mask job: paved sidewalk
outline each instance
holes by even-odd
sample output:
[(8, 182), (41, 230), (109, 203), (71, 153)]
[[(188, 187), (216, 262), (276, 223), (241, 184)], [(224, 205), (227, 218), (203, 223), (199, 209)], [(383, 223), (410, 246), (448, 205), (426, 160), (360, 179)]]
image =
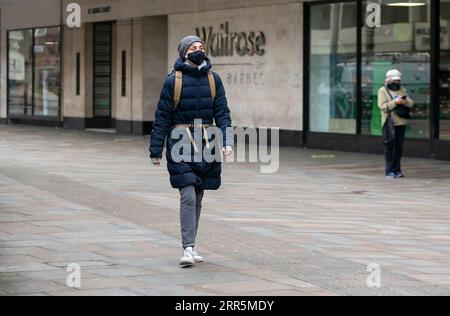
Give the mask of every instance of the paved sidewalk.
[[(259, 166), (254, 164), (224, 164), (223, 188), (217, 192), (206, 192), (204, 210), (199, 233), (199, 248), (207, 261), (189, 269), (180, 269), (177, 264), (181, 253), (179, 235), (178, 192), (170, 188), (165, 162), (159, 169), (150, 165), (148, 157), (148, 137), (131, 136), (48, 128), (0, 125), (0, 295), (317, 295), (450, 295), (450, 162), (415, 159), (405, 159), (406, 179), (389, 181), (383, 178), (383, 157), (374, 155), (282, 148), (280, 172), (271, 175), (259, 173)], [(81, 289), (70, 289), (65, 282), (70, 273), (64, 269), (72, 262), (81, 265)], [(372, 263), (380, 265), (382, 287), (372, 289), (367, 286), (367, 266)]]

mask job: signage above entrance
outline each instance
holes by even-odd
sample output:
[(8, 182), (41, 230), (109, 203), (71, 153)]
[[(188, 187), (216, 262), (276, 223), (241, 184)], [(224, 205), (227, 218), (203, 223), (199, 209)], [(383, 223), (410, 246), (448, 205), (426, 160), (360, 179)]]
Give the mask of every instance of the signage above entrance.
[(255, 32), (229, 32), (229, 22), (221, 24), (218, 32), (214, 32), (213, 26), (207, 27), (196, 28), (196, 33), (203, 41), (209, 54), (214, 57), (233, 56), (235, 52), (240, 56), (255, 56), (253, 55), (262, 56), (265, 54), (266, 37), (263, 31)]
[(111, 11), (111, 6), (106, 6), (104, 7), (100, 7), (92, 8), (88, 9), (88, 14), (94, 14), (107, 13)]

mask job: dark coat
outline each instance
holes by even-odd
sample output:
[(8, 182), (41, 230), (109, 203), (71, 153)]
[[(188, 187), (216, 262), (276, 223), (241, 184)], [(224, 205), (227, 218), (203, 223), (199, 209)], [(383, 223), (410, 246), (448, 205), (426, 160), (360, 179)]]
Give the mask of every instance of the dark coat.
[[(168, 170), (170, 174), (170, 181), (173, 188), (181, 188), (192, 185), (205, 190), (217, 190), (221, 184), (221, 175), (222, 167), (220, 162), (213, 162), (209, 163), (205, 161), (199, 162), (175, 162), (171, 156), (171, 149), (177, 141), (170, 138), (174, 124), (194, 124), (194, 119), (202, 119), (202, 124), (215, 124), (223, 133), (223, 144), (232, 146), (232, 136), (225, 133), (227, 127), (231, 127), (231, 119), (224, 88), (221, 79), (218, 74), (214, 73), (216, 88), (216, 97), (213, 101), (207, 73), (212, 67), (207, 58), (207, 65), (200, 69), (187, 64), (178, 58), (174, 66), (174, 71), (167, 79), (162, 90), (155, 117), (150, 144), (150, 158), (162, 158), (164, 141), (167, 135), (167, 146), (166, 154)], [(181, 100), (175, 111), (173, 102), (175, 79), (175, 74), (178, 70), (183, 72)], [(206, 145), (204, 140), (202, 146), (198, 145), (200, 150)]]

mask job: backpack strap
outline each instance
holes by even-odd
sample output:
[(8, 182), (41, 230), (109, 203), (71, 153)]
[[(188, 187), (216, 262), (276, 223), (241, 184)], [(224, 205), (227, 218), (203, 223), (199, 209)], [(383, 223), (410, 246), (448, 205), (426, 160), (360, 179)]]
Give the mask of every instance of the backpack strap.
[(388, 88), (385, 86), (385, 89), (387, 93), (391, 99), (391, 100), (395, 100), (394, 99)]
[(182, 83), (182, 79), (183, 75), (182, 71), (176, 71), (175, 76), (174, 92), (173, 101), (173, 106), (175, 111), (180, 102), (181, 97)]
[[(183, 74), (182, 71), (176, 71), (175, 76), (174, 92), (173, 101), (174, 110), (176, 110), (179, 104), (181, 99), (182, 81)], [(212, 99), (214, 100), (216, 96), (216, 89), (215, 80), (214, 76), (212, 72), (208, 72), (208, 79), (210, 87)]]
[(208, 78), (211, 91), (211, 95), (213, 100), (213, 102), (216, 96), (216, 90), (215, 79), (213, 73), (210, 71), (208, 71)]

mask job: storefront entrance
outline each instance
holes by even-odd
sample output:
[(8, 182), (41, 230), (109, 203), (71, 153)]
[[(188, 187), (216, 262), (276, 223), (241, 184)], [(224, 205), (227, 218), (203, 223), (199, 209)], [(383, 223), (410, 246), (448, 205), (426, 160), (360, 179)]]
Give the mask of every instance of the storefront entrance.
[(407, 129), (406, 153), (410, 156), (450, 159), (448, 90), (449, 84), (447, 52), (449, 48), (448, 15), (447, 11), (450, 1), (411, 0), (405, 1), (397, 1), (391, 0), (379, 5), (380, 13), (379, 25), (375, 26), (369, 23), (370, 14), (374, 12), (373, 5), (379, 3), (372, 1), (322, 1), (307, 3), (305, 9), (305, 105), (304, 124), (306, 133), (304, 141), (309, 146), (315, 148), (381, 153), (383, 149), (381, 137), (382, 132), (381, 115), (378, 105), (378, 90), (384, 86), (386, 72), (391, 69), (399, 69), (403, 74), (402, 84), (415, 103)]
[(112, 23), (95, 23), (93, 26), (93, 100), (94, 114), (92, 126), (96, 128), (109, 128), (113, 127), (112, 112)]

